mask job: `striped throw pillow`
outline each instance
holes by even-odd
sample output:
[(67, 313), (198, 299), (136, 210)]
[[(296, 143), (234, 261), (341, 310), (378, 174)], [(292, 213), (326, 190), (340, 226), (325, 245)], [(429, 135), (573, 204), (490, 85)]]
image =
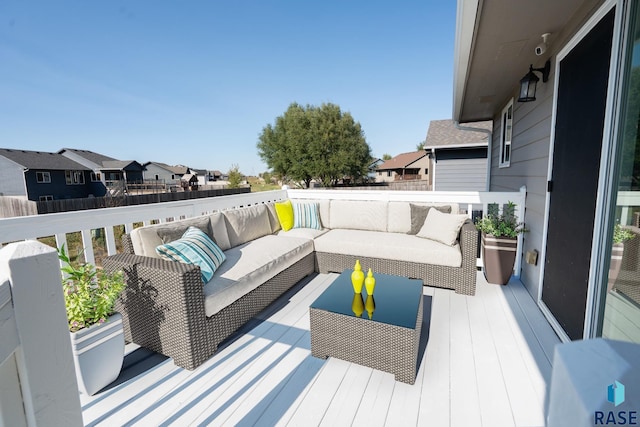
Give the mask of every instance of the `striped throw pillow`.
[(217, 269), (226, 259), (224, 252), (202, 231), (196, 227), (190, 226), (180, 239), (156, 247), (156, 251), (164, 260), (183, 262), (181, 263), (198, 265), (200, 268), (203, 282), (206, 283), (212, 278), (214, 273)]
[(322, 227), (319, 215), (319, 203), (302, 203), (296, 202), (293, 203), (294, 217), (294, 224), (293, 228), (301, 228), (322, 229)]

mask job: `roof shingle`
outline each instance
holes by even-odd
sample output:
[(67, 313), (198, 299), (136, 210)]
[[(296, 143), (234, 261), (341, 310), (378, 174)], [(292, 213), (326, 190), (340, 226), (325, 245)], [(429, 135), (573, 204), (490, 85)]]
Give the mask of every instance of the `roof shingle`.
[(416, 161), (427, 155), (426, 151), (422, 150), (418, 151), (400, 154), (378, 166), (378, 170), (403, 169)]
[(13, 149), (0, 149), (0, 155), (26, 168), (31, 169), (54, 170), (92, 170), (58, 153)]
[[(435, 148), (451, 146), (484, 146), (488, 145), (488, 135), (483, 132), (470, 131), (457, 129), (454, 124), (453, 120), (433, 120), (430, 123), (425, 143), (425, 148)], [(463, 127), (477, 128), (492, 131), (492, 121), (484, 121), (483, 122), (467, 123)]]

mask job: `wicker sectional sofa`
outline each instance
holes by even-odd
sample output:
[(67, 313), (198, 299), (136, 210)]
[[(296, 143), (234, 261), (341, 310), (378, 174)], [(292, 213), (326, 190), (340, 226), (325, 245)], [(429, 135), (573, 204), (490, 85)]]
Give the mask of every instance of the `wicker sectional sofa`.
[[(399, 275), (421, 279), (425, 285), (454, 289), (458, 293), (470, 295), (475, 294), (477, 239), (477, 231), (470, 221), (465, 222), (454, 245), (449, 246), (411, 235), (412, 208), (408, 202), (390, 202), (335, 200), (300, 201), (316, 204), (322, 229), (294, 228), (288, 231), (282, 230), (273, 203), (228, 210), (194, 218), (138, 228), (124, 238), (124, 253), (108, 257), (103, 264), (107, 271), (124, 270), (128, 286), (115, 307), (123, 316), (126, 340), (173, 358), (176, 365), (192, 370), (206, 361), (216, 350), (220, 343), (304, 277), (314, 272), (339, 272), (352, 267), (357, 258), (365, 268), (371, 268), (376, 272)], [(227, 257), (209, 282), (204, 284), (199, 266), (161, 259), (154, 249), (159, 245), (175, 240), (190, 226), (199, 228), (212, 238)], [(457, 213), (458, 205), (450, 204), (452, 213)]]

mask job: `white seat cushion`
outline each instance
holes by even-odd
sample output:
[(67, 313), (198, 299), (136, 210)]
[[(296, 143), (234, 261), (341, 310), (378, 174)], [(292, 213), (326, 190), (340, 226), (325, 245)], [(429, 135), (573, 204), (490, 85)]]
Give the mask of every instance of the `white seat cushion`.
[(216, 270), (212, 279), (204, 285), (205, 303), (205, 311), (207, 316), (211, 316), (253, 290), (303, 258), (313, 252), (313, 242), (307, 238), (285, 237), (273, 235), (267, 235), (225, 251), (226, 261)]
[(320, 229), (322, 230), (307, 228), (295, 228), (288, 231), (281, 230), (276, 234), (279, 236), (291, 237), (304, 238), (311, 240), (313, 240), (329, 231), (328, 229)]
[(460, 267), (462, 263), (462, 257), (459, 245), (450, 246), (435, 241), (401, 233), (378, 232), (374, 231), (339, 229), (334, 229), (315, 239), (314, 244), (316, 252), (332, 253), (368, 257), (388, 259), (455, 267)]

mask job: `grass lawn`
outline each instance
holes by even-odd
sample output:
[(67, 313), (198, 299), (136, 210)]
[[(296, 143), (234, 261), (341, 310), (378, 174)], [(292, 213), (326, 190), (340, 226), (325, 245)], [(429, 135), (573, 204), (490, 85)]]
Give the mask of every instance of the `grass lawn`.
[(278, 184), (266, 183), (258, 178), (254, 177), (247, 178), (247, 179), (251, 186), (251, 192), (256, 192), (267, 191), (278, 190), (282, 188)]

